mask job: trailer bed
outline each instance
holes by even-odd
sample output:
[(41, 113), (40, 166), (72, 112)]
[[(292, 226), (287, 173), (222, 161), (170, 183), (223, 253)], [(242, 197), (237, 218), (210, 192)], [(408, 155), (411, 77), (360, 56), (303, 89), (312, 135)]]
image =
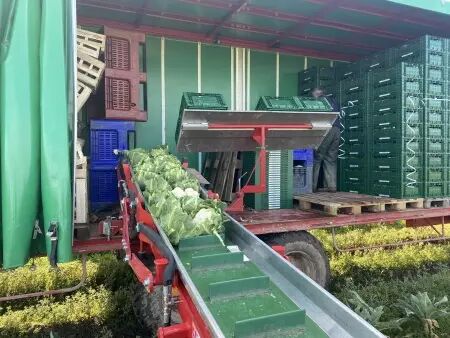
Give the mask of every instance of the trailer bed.
[(355, 225), (373, 224), (386, 222), (405, 221), (409, 224), (420, 225), (430, 225), (441, 224), (450, 221), (450, 208), (433, 208), (429, 209), (411, 209), (400, 211), (388, 211), (373, 213), (363, 213), (358, 215), (346, 214), (341, 214), (334, 216), (325, 215), (321, 212), (312, 210), (307, 211), (296, 209), (282, 209), (258, 211), (252, 210), (246, 210), (242, 212), (232, 212), (231, 215), (253, 233), (259, 235), (263, 234), (307, 230)]

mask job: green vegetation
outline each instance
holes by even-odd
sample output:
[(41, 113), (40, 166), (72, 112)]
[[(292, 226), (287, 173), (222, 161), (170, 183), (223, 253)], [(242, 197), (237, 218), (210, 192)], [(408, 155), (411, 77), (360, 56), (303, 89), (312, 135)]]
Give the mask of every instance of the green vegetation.
[(166, 147), (161, 147), (150, 150), (136, 149), (126, 152), (129, 158), (135, 174), (135, 178), (143, 191), (143, 195), (152, 214), (159, 222), (172, 243), (176, 245), (182, 239), (207, 234), (216, 234), (219, 238), (219, 233), (224, 232), (223, 223), (224, 218), (222, 211), (226, 204), (217, 200), (199, 198), (199, 182), (182, 168), (180, 161), (174, 156), (169, 153)]
[[(145, 337), (147, 333), (142, 329), (135, 317), (132, 304), (135, 281), (129, 266), (120, 260), (112, 253), (89, 255), (87, 266), (87, 281), (85, 286), (73, 293), (53, 297), (37, 298), (0, 304), (0, 337), (48, 337), (50, 332), (56, 333), (63, 337), (70, 336), (74, 334), (78, 337), (123, 337), (139, 335)], [(58, 269), (51, 269), (48, 264), (47, 258), (38, 258), (31, 261), (24, 267), (9, 271), (0, 271), (0, 295), (3, 296), (69, 287), (77, 284), (81, 277), (81, 261), (76, 261), (59, 265)]]
[[(450, 337), (450, 312), (447, 298), (450, 294), (450, 243), (408, 245), (399, 248), (339, 253), (333, 250), (331, 232), (325, 229), (311, 232), (321, 240), (330, 256), (333, 280), (331, 290), (336, 297), (351, 307), (361, 316), (390, 337)], [(63, 337), (71, 336), (94, 337), (133, 337), (137, 335), (144, 337), (149, 334), (143, 330), (134, 314), (132, 303), (135, 285), (135, 279), (128, 265), (111, 253), (89, 255), (87, 267), (87, 281), (85, 287), (71, 294), (0, 304), (0, 337), (48, 337), (51, 331)], [(14, 270), (0, 272), (0, 296), (10, 295), (75, 286), (81, 278), (81, 261), (76, 261), (60, 265), (57, 269), (50, 269), (46, 258), (36, 258), (23, 267)], [(344, 228), (337, 231), (336, 241), (341, 248), (350, 248), (424, 238), (435, 236), (433, 229), (416, 229), (406, 228), (401, 224)]]
[[(338, 253), (333, 250), (331, 231), (326, 230), (317, 230), (312, 233), (320, 239), (329, 255), (333, 281), (330, 291), (339, 299), (350, 306), (364, 318), (391, 337), (450, 337), (450, 318), (446, 300), (450, 293), (450, 244), (443, 243), (410, 245), (391, 249), (376, 249), (361, 251)], [(390, 225), (355, 227), (340, 229), (336, 232), (336, 242), (340, 248), (352, 248), (432, 237), (437, 235), (431, 228), (406, 228), (401, 224)], [(446, 225), (447, 233), (450, 226)]]

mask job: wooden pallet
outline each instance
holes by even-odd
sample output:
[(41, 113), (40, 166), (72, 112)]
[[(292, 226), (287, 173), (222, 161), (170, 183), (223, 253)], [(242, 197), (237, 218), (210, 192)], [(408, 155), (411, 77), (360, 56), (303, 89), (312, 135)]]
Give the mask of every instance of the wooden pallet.
[(352, 214), (356, 215), (369, 212), (398, 211), (405, 210), (411, 208), (423, 208), (423, 198), (415, 199), (401, 200), (374, 196), (343, 192), (338, 192), (336, 193), (317, 193), (307, 194), (295, 197), (293, 197), (299, 201), (299, 208), (303, 210), (318, 210), (330, 215), (335, 216), (339, 214)]
[(448, 198), (427, 198), (425, 199), (424, 200), (424, 208), (443, 208), (450, 207), (450, 199)]
[(95, 90), (97, 87), (103, 74), (105, 68), (105, 64), (101, 61), (100, 61), (93, 57), (78, 51), (77, 54), (77, 76), (78, 80)]
[(90, 96), (93, 90), (83, 83), (79, 81), (77, 81), (77, 112), (79, 112), (86, 102)]
[(77, 50), (81, 52), (91, 56), (98, 59), (101, 52), (105, 51), (105, 46), (106, 36), (101, 34), (95, 33), (85, 30), (78, 28), (77, 31)]

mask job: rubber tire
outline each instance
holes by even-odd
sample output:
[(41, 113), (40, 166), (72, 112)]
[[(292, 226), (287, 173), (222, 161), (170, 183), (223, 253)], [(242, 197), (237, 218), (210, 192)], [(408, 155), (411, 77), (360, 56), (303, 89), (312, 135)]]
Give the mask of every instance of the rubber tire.
[(269, 246), (278, 245), (285, 246), (285, 253), (291, 263), (308, 276), (321, 286), (327, 288), (330, 282), (330, 266), (328, 257), (320, 241), (306, 231), (300, 231), (296, 232), (290, 232), (271, 235), (263, 235), (259, 237)]
[(136, 285), (133, 297), (133, 309), (136, 317), (143, 328), (148, 331), (151, 336), (156, 337), (158, 328), (163, 326), (163, 290), (162, 286), (155, 286), (153, 293), (149, 294), (143, 285), (140, 284)]

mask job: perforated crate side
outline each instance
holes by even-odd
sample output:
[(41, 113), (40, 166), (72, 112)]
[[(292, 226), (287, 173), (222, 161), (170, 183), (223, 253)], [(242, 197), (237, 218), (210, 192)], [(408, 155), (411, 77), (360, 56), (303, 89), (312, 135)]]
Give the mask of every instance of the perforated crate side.
[(200, 109), (223, 110), (227, 110), (228, 106), (225, 101), (222, 95), (217, 93), (202, 93), (188, 92), (184, 92), (182, 97), (182, 101), (181, 105), (183, 109)]
[(261, 96), (257, 104), (256, 110), (279, 111), (300, 111), (304, 109), (299, 102), (295, 97), (291, 97)]
[(108, 167), (92, 168), (92, 166), (90, 170), (89, 183), (89, 188), (91, 208), (93, 210), (118, 203), (117, 173), (114, 167)]

